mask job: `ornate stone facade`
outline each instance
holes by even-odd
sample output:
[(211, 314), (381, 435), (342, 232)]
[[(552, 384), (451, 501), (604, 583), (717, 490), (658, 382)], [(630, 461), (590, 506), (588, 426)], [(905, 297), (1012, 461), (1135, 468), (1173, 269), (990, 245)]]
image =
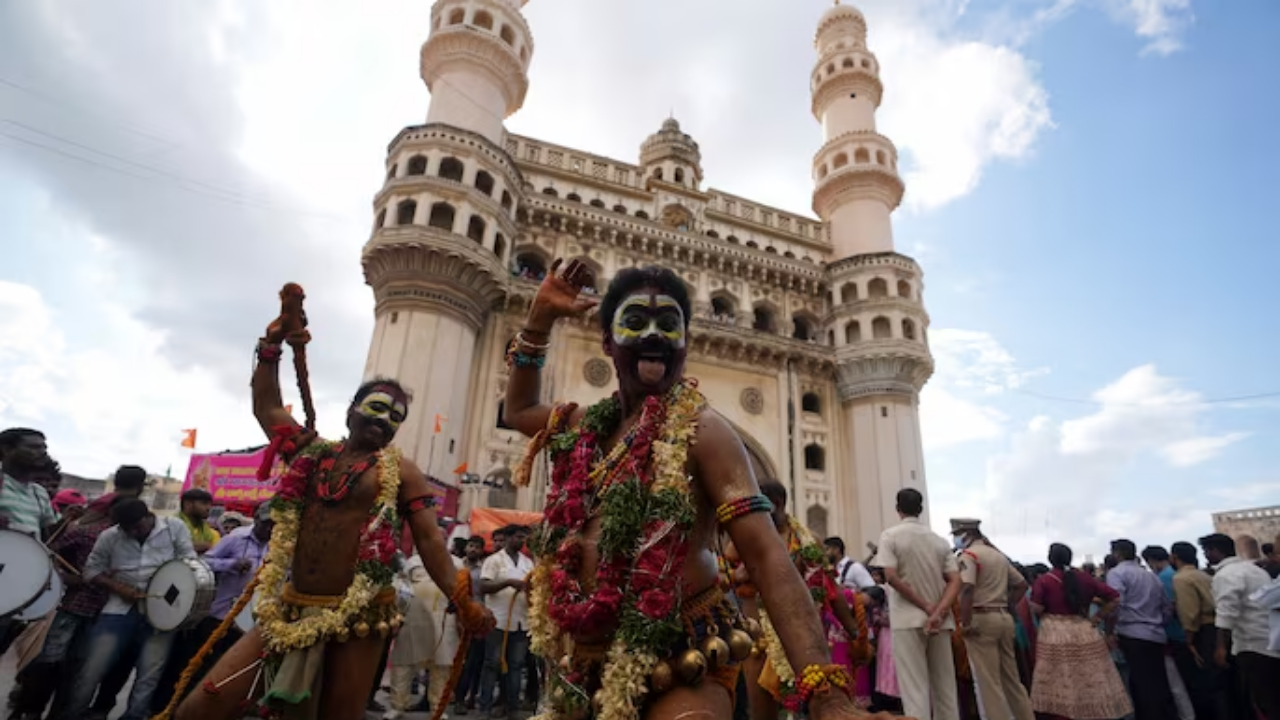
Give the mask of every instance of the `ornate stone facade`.
[[(840, 534), (856, 549), (894, 522), (893, 493), (902, 486), (925, 487), (917, 416), (918, 392), (932, 372), (921, 270), (912, 259), (894, 252), (889, 217), (904, 193), (893, 143), (874, 131), (874, 111), (883, 92), (875, 58), (866, 48), (866, 24), (858, 10), (840, 5), (823, 15), (815, 42), (819, 56), (812, 81), (813, 109), (827, 136), (814, 161), (814, 209), (821, 220), (706, 188), (698, 144), (671, 118), (641, 144), (635, 165), (505, 132), (500, 122), (523, 103), (533, 42), (516, 0), (438, 0), (422, 55), (422, 74), (433, 93), (428, 124), (403, 129), (388, 147), (386, 184), (374, 199), (375, 225), (362, 257), (366, 279), (375, 292), (377, 322), (365, 374), (399, 377), (417, 396), (398, 442), (433, 475), (447, 478), (463, 462), (486, 483), (465, 486), (463, 512), (479, 503), (512, 503), (521, 509), (537, 509), (545, 487), (543, 470), (528, 491), (495, 493), (522, 455), (524, 439), (500, 422), (506, 379), (504, 349), (520, 326), (539, 282), (554, 258), (579, 259), (594, 269), (599, 291), (622, 268), (655, 264), (671, 268), (686, 282), (695, 303), (688, 368), (716, 408), (737, 426), (757, 475), (780, 478), (791, 490), (791, 510), (819, 535)], [(614, 373), (601, 349), (598, 319), (558, 328), (543, 375), (546, 398), (590, 403), (613, 391)]]

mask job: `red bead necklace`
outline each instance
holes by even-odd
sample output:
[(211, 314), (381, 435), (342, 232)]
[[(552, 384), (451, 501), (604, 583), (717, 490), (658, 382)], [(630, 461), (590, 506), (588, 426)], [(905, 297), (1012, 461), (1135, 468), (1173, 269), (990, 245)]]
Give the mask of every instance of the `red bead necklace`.
[(319, 462), (316, 490), (317, 496), (324, 502), (331, 504), (341, 502), (358, 482), (360, 477), (376, 463), (379, 456), (376, 452), (352, 464), (345, 469), (335, 485), (332, 481), (333, 469), (345, 446), (341, 441), (332, 446), (332, 452)]

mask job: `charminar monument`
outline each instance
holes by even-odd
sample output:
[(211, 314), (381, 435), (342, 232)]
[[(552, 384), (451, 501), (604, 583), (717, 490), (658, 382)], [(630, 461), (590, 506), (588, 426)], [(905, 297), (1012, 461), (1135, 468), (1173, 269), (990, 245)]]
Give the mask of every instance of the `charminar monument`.
[[(812, 161), (814, 218), (716, 190), (708, 184), (697, 142), (672, 118), (640, 143), (638, 157), (626, 162), (509, 133), (502, 123), (524, 103), (535, 42), (518, 0), (438, 0), (432, 11), (431, 32), (421, 51), (421, 75), (432, 95), (426, 123), (403, 128), (388, 146), (385, 184), (375, 198), (373, 232), (363, 250), (363, 272), (376, 297), (376, 322), (365, 373), (399, 378), (416, 396), (398, 439), (403, 450), (433, 475), (456, 483), (462, 463), (487, 483), (464, 484), (461, 515), (477, 505), (539, 510), (546, 478), (517, 493), (505, 482), (522, 455), (524, 440), (500, 422), (506, 375), (504, 355), (552, 258), (581, 259), (596, 271), (599, 292), (620, 268), (658, 264), (671, 268), (687, 282), (695, 305), (687, 370), (717, 409), (736, 425), (760, 477), (777, 477), (791, 489), (790, 510), (820, 536), (841, 534), (854, 553), (897, 520), (894, 493), (906, 485), (927, 492), (918, 414), (920, 390), (932, 373), (921, 269), (913, 259), (895, 251), (891, 219), (904, 194), (895, 145), (875, 129), (883, 91), (877, 57), (868, 49), (865, 17), (855, 8), (837, 4), (819, 18), (814, 43), (817, 56), (810, 78), (813, 113), (823, 136)], [(593, 403), (613, 388), (613, 369), (602, 353), (595, 318), (556, 330), (543, 379), (548, 399)]]

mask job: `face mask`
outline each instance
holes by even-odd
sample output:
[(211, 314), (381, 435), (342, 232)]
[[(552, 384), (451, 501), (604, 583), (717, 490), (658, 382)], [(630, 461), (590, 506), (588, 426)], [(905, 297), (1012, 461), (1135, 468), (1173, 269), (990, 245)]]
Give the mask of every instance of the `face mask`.
[(395, 432), (406, 417), (407, 409), (404, 403), (385, 392), (375, 391), (366, 396), (357, 408), (358, 413), (371, 420), (378, 420), (387, 424)]
[(965, 549), (966, 545), (964, 536), (953, 536), (953, 545), (954, 549), (958, 551)]

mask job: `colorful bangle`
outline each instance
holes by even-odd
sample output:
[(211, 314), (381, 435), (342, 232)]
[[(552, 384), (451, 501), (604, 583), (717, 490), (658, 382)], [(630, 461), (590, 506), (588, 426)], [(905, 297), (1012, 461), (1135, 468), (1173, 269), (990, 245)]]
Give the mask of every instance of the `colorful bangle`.
[(524, 337), (524, 331), (520, 331), (515, 338), (517, 344), (531, 350), (545, 352), (550, 348), (550, 342), (543, 344), (532, 343)]
[(429, 494), (413, 498), (404, 503), (402, 515), (407, 518), (418, 512), (436, 507), (437, 503), (435, 496)]
[(747, 515), (759, 512), (771, 513), (774, 509), (772, 502), (765, 495), (755, 495), (755, 496), (739, 498), (724, 503), (715, 508), (718, 521), (722, 526), (734, 520)]
[(533, 368), (540, 369), (545, 365), (546, 359), (545, 355), (538, 355), (525, 353), (517, 349), (519, 340), (513, 340), (507, 351), (506, 361), (509, 368)]
[(278, 362), (283, 355), (282, 346), (278, 343), (270, 343), (265, 340), (259, 340), (256, 350), (256, 356), (259, 362), (271, 363)]
[(849, 678), (845, 668), (838, 665), (819, 666), (815, 664), (807, 666), (796, 678), (796, 691), (803, 706), (807, 706), (815, 695), (827, 693), (837, 689), (847, 693), (849, 686)]

